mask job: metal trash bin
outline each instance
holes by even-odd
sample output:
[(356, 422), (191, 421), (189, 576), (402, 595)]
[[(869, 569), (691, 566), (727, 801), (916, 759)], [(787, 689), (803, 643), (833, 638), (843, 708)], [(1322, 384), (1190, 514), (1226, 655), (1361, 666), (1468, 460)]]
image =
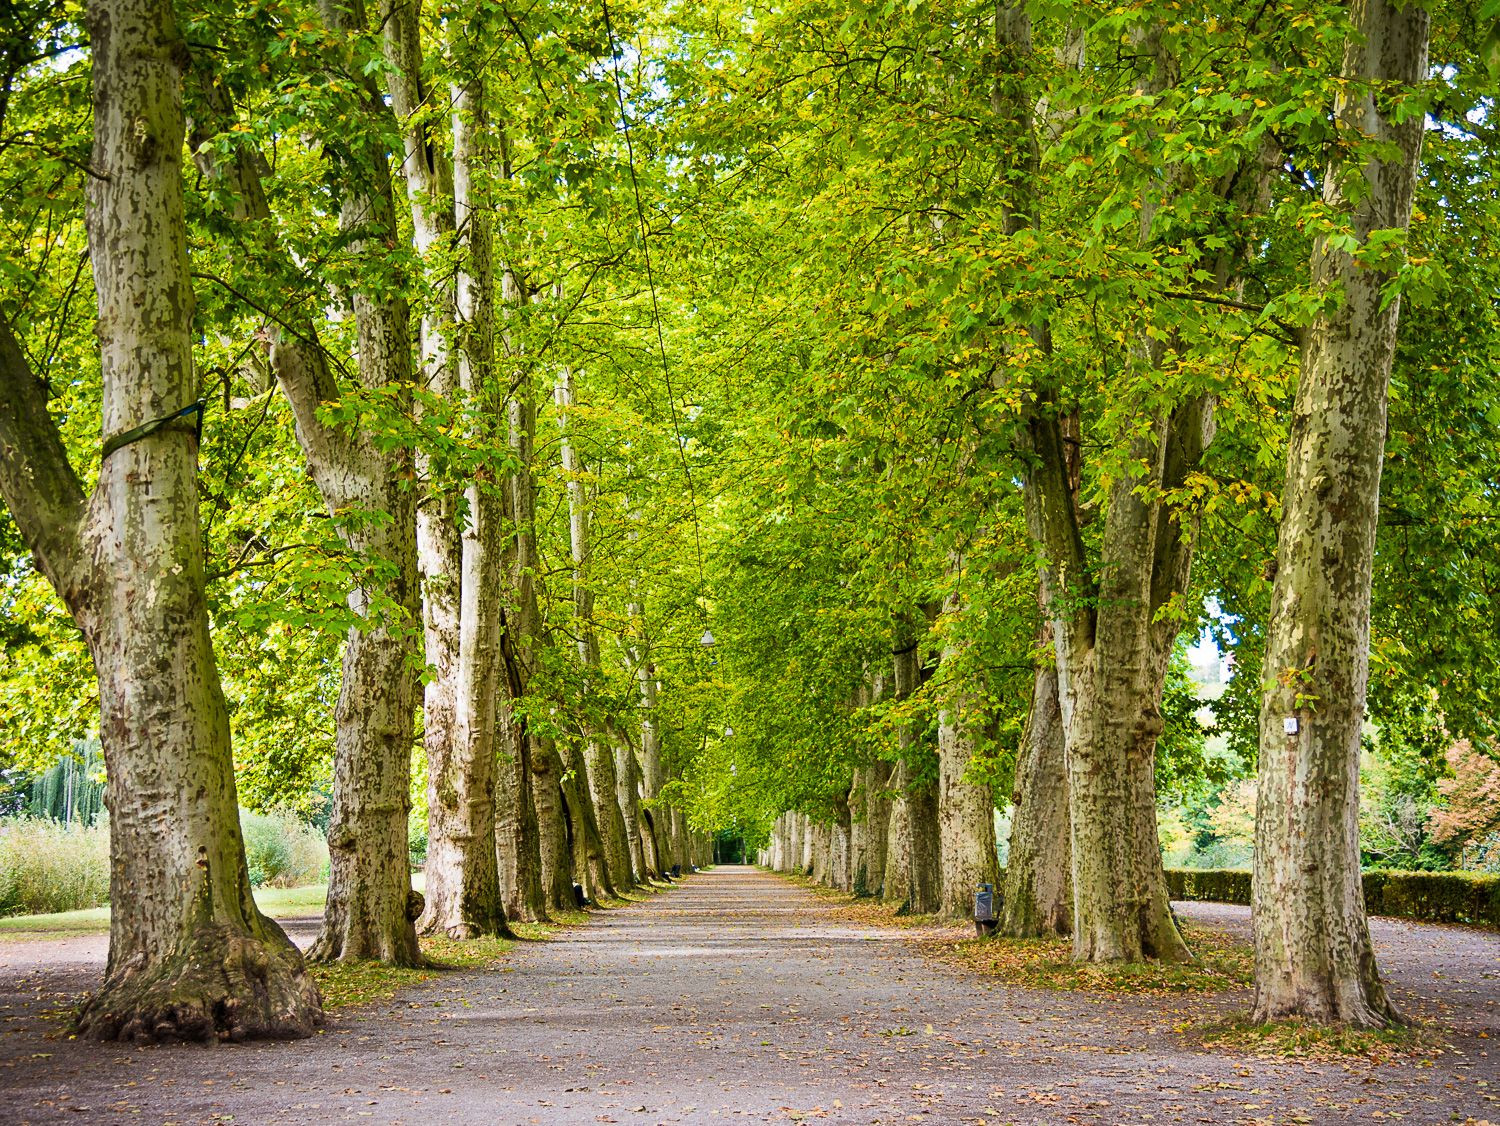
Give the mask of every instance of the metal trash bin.
[(981, 937), (994, 933), (998, 924), (995, 908), (994, 884), (980, 882), (977, 886), (974, 898), (974, 917), (977, 935)]

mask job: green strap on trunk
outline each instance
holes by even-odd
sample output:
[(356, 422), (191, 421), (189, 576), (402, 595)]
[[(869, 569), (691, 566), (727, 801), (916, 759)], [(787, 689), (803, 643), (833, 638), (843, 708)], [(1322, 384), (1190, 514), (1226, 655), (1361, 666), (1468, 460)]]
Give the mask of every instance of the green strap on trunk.
[(203, 419), (207, 400), (201, 399), (171, 414), (150, 421), (132, 429), (116, 435), (105, 441), (100, 461), (108, 458), (112, 453), (125, 446), (148, 436), (160, 430), (175, 420), (192, 415), (196, 416), (194, 433), (201, 446)]

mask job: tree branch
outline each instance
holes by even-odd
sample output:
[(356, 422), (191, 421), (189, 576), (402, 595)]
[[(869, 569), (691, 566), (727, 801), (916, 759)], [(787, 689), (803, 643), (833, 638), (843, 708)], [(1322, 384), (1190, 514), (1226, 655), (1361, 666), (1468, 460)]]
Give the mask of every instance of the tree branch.
[(80, 534), (86, 504), (82, 486), (69, 460), (59, 432), (47, 408), (46, 386), (32, 371), (6, 318), (0, 313), (0, 491), (39, 568), (70, 608), (74, 610), (87, 569)]

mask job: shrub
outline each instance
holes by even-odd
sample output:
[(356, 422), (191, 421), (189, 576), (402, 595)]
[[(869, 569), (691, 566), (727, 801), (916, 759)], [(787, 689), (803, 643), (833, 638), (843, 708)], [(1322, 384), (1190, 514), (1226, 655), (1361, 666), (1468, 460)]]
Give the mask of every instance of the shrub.
[(1232, 869), (1166, 869), (1166, 875), (1170, 899), (1191, 900), (1245, 904), (1250, 904), (1251, 874), (1248, 870)]
[(414, 814), (409, 818), (408, 829), (408, 842), (409, 864), (413, 870), (422, 870), (425, 866), (428, 848), (428, 828), (425, 816), (420, 818)]
[(1369, 913), (1441, 922), (1460, 922), (1500, 928), (1500, 876), (1484, 873), (1456, 872), (1424, 872), (1375, 870), (1364, 873), (1364, 887), (1367, 909)]
[[(1464, 872), (1424, 872), (1369, 870), (1363, 874), (1364, 896), (1369, 914), (1439, 922), (1458, 922), (1500, 928), (1500, 875)], [(1251, 874), (1248, 870), (1198, 870), (1173, 868), (1165, 871), (1171, 899), (1250, 904)]]
[(263, 814), (241, 809), (240, 818), (252, 886), (294, 887), (320, 883), (326, 879), (328, 856), (326, 841), (316, 829), (283, 809)]
[(102, 906), (109, 901), (109, 843), (107, 818), (100, 817), (93, 826), (67, 825), (50, 820), (24, 817), (0, 819), (0, 915), (52, 913)]

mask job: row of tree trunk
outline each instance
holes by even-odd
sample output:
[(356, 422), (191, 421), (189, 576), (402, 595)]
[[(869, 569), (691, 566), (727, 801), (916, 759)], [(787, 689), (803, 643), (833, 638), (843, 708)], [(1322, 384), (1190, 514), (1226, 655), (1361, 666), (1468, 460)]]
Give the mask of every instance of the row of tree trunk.
[[(346, 254), (359, 267), (339, 297), (352, 310), (358, 345), (352, 365), (331, 365), (319, 315), (329, 295), (320, 282), (265, 332), (269, 362), (290, 406), (308, 470), (357, 568), (337, 709), (329, 892), (324, 922), (309, 959), (419, 963), (418, 930), (461, 937), (507, 933), (509, 919), (534, 919), (593, 900), (707, 861), (711, 842), (659, 797), (666, 778), (655, 720), (657, 686), (644, 643), (630, 650), (645, 716), (638, 740), (616, 723), (560, 741), (536, 735), (527, 723), (530, 682), (547, 645), (536, 593), (534, 366), (502, 328), (505, 310), (529, 299), (523, 280), (496, 259), (488, 188), (505, 155), (489, 151), (482, 57), (464, 20), (448, 24), (454, 82), (437, 97), (452, 113), (432, 116), (416, 5), (387, 0), (379, 16), (387, 67), (378, 74), (333, 51), (328, 74), (347, 94), (349, 136), (325, 149)], [(266, 162), (237, 125), (235, 102), (208, 52), (191, 52), (164, 0), (91, 0), (88, 6), (96, 126), (86, 221), (99, 306), (105, 452), (96, 490), (87, 498), (47, 409), (47, 384), (31, 371), (8, 323), (0, 321), (0, 488), (39, 565), (77, 620), (98, 669), (112, 834), (110, 955), (104, 983), (79, 1017), (87, 1035), (140, 1040), (306, 1036), (322, 1022), (320, 999), (299, 951), (254, 905), (240, 832), (227, 715), (210, 638), (198, 509), (193, 310), (183, 199), (183, 143), (190, 135), (201, 174), (219, 181), (241, 230), (233, 269), (271, 284), (308, 285), (278, 231), (262, 180)], [(465, 438), (474, 451), (509, 450), (511, 471), (446, 476), (373, 424), (337, 422), (329, 408), (347, 396), (410, 417), (418, 373), (425, 388), (478, 420)], [(419, 704), (429, 765), (427, 900), (412, 890), (408, 854), (409, 778)], [(571, 487), (575, 601), (584, 667), (598, 669), (587, 589), (587, 497)], [(350, 50), (369, 25), (362, 3), (323, 3), (322, 18)], [(417, 333), (407, 301), (409, 262), (433, 275)], [(404, 193), (393, 178), (389, 136), (405, 136)], [(409, 210), (415, 258), (399, 251), (399, 209)], [(450, 146), (429, 144), (432, 128), (451, 128)], [(434, 674), (422, 690), (416, 672), (426, 662)], [(558, 406), (572, 405), (564, 372)]]
[[(1316, 291), (1334, 295), (1303, 335), (1265, 662), (1253, 891), (1256, 1019), (1299, 1017), (1375, 1028), (1400, 1021), (1376, 970), (1363, 901), (1357, 828), (1359, 747), (1368, 671), (1371, 577), (1389, 382), (1400, 308), (1395, 262), (1370, 263), (1322, 238), (1313, 247), (1311, 275)], [(1107, 498), (1097, 553), (1086, 547), (1080, 524), (1077, 417), (1045, 385), (1036, 388), (1027, 412), (1026, 516), (1039, 561), (1042, 644), (1054, 657), (1036, 671), (1028, 721), (1016, 757), (1015, 810), (999, 932), (1018, 937), (1072, 932), (1075, 959), (1094, 962), (1190, 959), (1167, 903), (1155, 817), (1154, 761), (1166, 664), (1181, 623), (1172, 606), (1187, 594), (1197, 531), (1194, 513), (1169, 507), (1164, 499), (1199, 463), (1214, 435), (1212, 397), (1179, 401), (1133, 438), (1128, 454), (1142, 472), (1120, 476)], [(921, 785), (921, 756), (904, 733), (893, 778), (884, 762), (857, 769), (847, 797), (815, 815), (793, 810), (779, 816), (760, 862), (843, 889), (898, 898), (912, 908), (959, 915), (959, 897), (986, 868), (966, 866), (984, 833), (975, 820), (979, 799), (963, 790), (965, 693), (956, 692), (940, 718), (938, 787)], [(1324, 177), (1323, 202), (1346, 216), (1357, 243), (1409, 225), (1422, 133), (1420, 114), (1402, 113), (1375, 95), (1383, 82), (1411, 90), (1426, 76), (1428, 15), (1421, 7), (1355, 0), (1336, 119), (1351, 146)], [(994, 107), (1028, 136), (1034, 125), (1019, 77), (1030, 48), (1029, 22), (1021, 6), (1000, 6), (995, 24), (1002, 60), (1019, 68), (996, 79)], [(1217, 190), (1231, 218), (1261, 208), (1276, 153), (1251, 152)], [(1142, 58), (1153, 60), (1143, 93), (1172, 80), (1172, 59), (1148, 32), (1141, 37)], [(1243, 246), (1230, 237), (1209, 284), (1235, 295)], [(1031, 178), (1022, 178), (1007, 205), (1007, 230), (1017, 232), (1035, 213)], [(897, 631), (894, 676), (898, 694), (912, 691), (910, 631)], [(1041, 348), (1051, 347), (1046, 323), (1023, 326)], [(1161, 350), (1143, 344), (1142, 362), (1161, 364)]]

